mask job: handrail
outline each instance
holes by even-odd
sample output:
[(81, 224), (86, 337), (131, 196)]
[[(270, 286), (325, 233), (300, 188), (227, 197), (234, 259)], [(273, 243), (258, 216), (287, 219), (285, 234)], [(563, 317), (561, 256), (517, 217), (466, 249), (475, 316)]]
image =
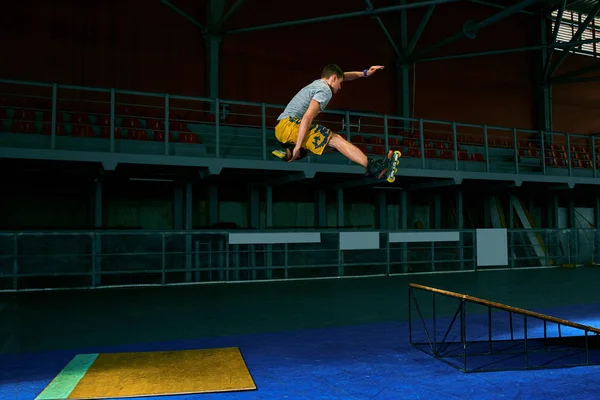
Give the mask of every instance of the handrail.
[[(161, 234), (184, 235), (201, 235), (237, 233), (283, 233), (290, 232), (290, 229), (282, 228), (256, 229), (220, 229), (209, 228), (205, 229), (177, 229), (173, 230), (157, 229), (92, 229), (70, 230), (0, 230), (0, 236), (49, 236), (72, 235), (88, 235), (92, 234), (99, 235), (146, 235)], [(424, 233), (431, 232), (443, 232), (476, 233), (477, 229), (379, 229), (365, 228), (344, 227), (340, 228), (293, 228), (293, 232), (298, 233), (313, 233), (336, 234), (343, 232), (377, 232), (386, 234), (390, 233), (403, 232), (407, 233), (414, 232)], [(507, 228), (508, 233), (548, 233), (596, 232), (600, 233), (600, 228), (538, 228), (534, 229), (518, 228)]]
[[(16, 231), (0, 230), (0, 236), (37, 236), (88, 235), (92, 234), (99, 235), (154, 235), (158, 234), (179, 235), (203, 235), (237, 233), (283, 233), (290, 232), (290, 229), (279, 229), (275, 228), (266, 230), (252, 229), (214, 229), (210, 228), (205, 230), (199, 229), (182, 230), (184, 229), (173, 230), (155, 229), (157, 230), (143, 229), (116, 230), (104, 229), (45, 231), (36, 230), (28, 231)], [(353, 228), (306, 228), (298, 229), (294, 228), (293, 233), (313, 233), (336, 234), (343, 232), (373, 232), (372, 228), (357, 229)], [(446, 232), (475, 233), (476, 229), (423, 229), (419, 230), (377, 229), (376, 231), (381, 233), (408, 232)]]
[[(344, 118), (347, 139), (351, 141), (355, 132), (350, 131), (350, 118), (364, 117), (377, 119), (363, 124), (367, 130), (356, 135), (366, 135), (355, 142), (373, 148), (364, 150), (379, 154), (398, 144), (398, 136), (407, 139), (408, 157), (420, 161), (420, 169), (445, 169), (434, 163), (429, 163), (428, 159), (454, 159), (454, 171), (460, 171), (460, 164), (472, 161), (485, 162), (484, 171), (488, 173), (500, 171), (490, 162), (491, 148), (501, 148), (502, 157), (507, 155), (506, 150), (512, 148), (513, 172), (519, 175), (522, 161), (523, 168), (542, 167), (538, 170), (533, 170), (533, 174), (556, 175), (554, 168), (568, 167), (568, 177), (579, 175), (579, 168), (589, 171), (584, 173), (597, 178), (598, 160), (589, 158), (589, 153), (595, 154), (596, 138), (592, 134), (582, 141), (577, 139), (587, 137), (583, 135), (492, 126), (461, 122), (444, 121), (433, 119), (405, 117), (361, 111), (339, 110), (327, 110), (322, 114), (330, 118)], [(110, 142), (109, 153), (117, 153), (117, 133), (117, 105), (164, 107), (164, 116), (156, 117), (165, 122), (163, 132), (133, 132), (131, 137), (152, 137), (156, 143), (163, 141), (160, 135), (164, 135), (164, 154), (168, 156), (177, 153), (177, 149), (170, 145), (173, 126), (169, 122), (183, 119), (170, 111), (177, 110), (198, 111), (195, 106), (178, 105), (172, 101), (180, 99), (210, 104), (212, 121), (198, 121), (197, 123), (214, 127), (213, 147), (198, 147), (192, 151), (221, 158), (223, 151), (229, 151), (228, 145), (223, 146), (224, 136), (239, 134), (225, 132), (228, 115), (245, 115), (238, 111), (232, 112), (227, 108), (232, 105), (255, 107), (259, 112), (245, 112), (251, 116), (260, 118), (262, 131), (260, 145), (254, 144), (250, 147), (257, 150), (248, 158), (267, 160), (269, 151), (267, 127), (272, 128), (275, 121), (272, 115), (267, 115), (267, 109), (283, 110), (285, 105), (241, 100), (176, 95), (117, 89), (97, 88), (16, 80), (0, 79), (0, 83), (35, 86), (50, 88), (52, 105), (50, 129), (50, 150), (56, 150), (59, 133), (58, 101), (66, 100), (59, 89), (70, 89), (108, 93), (110, 97), (104, 100), (92, 99), (84, 101), (109, 103), (110, 112), (103, 111), (100, 115), (110, 115), (108, 130), (102, 132)], [(136, 99), (120, 99), (119, 95), (131, 95), (156, 99), (161, 105)], [(194, 132), (191, 137), (186, 133), (173, 139), (200, 143), (198, 133)], [(448, 142), (448, 130), (451, 130), (451, 150), (454, 154), (449, 156), (445, 145), (436, 142)], [(563, 148), (546, 145), (566, 139), (566, 153)], [(259, 123), (239, 123), (242, 127), (257, 128)], [(512, 132), (512, 140), (503, 134), (498, 137), (499, 131)], [(457, 132), (457, 127), (481, 132)], [(390, 121), (398, 121), (394, 126), (390, 126)], [(510, 160), (500, 161), (508, 166)], [(368, 132), (374, 126), (377, 131)], [(478, 149), (465, 147), (475, 145)], [(29, 124), (24, 129), (32, 130)], [(397, 143), (390, 143), (392, 137)], [(434, 124), (433, 128), (424, 124)], [(445, 136), (433, 136), (440, 133)], [(381, 140), (373, 140), (376, 136)]]
[(410, 287), (427, 291), (446, 296), (465, 300), (477, 304), (492, 307), (517, 314), (541, 319), (559, 324), (600, 334), (600, 328), (596, 328), (586, 325), (580, 324), (548, 315), (527, 310), (492, 301), (479, 298), (464, 294), (413, 283), (410, 283)]
[[(146, 96), (153, 97), (163, 97), (167, 95), (173, 99), (193, 100), (197, 101), (212, 102), (218, 101), (220, 103), (244, 105), (261, 107), (264, 103), (266, 107), (275, 108), (285, 108), (284, 104), (275, 104), (259, 102), (196, 96), (187, 96), (165, 93), (143, 92), (139, 91), (116, 89), (70, 85), (56, 84), (51, 83), (10, 79), (0, 79), (0, 83), (48, 87), (52, 87), (55, 85), (59, 89), (65, 89), (102, 92), (120, 94), (125, 94)], [(475, 124), (457, 121), (448, 121), (432, 119), (423, 119), (368, 112), (352, 111), (348, 111), (352, 116), (357, 116), (378, 118), (405, 121), (422, 121), (425, 123), (431, 123), (443, 125), (450, 125), (455, 123), (459, 126), (474, 127), (483, 128), (485, 124)], [(542, 130), (534, 130), (521, 128), (498, 126), (488, 126), (488, 128), (503, 130), (509, 130), (516, 129), (520, 132), (531, 133), (538, 133)], [(564, 135), (574, 137), (589, 137), (589, 135), (552, 131), (543, 131), (552, 135)], [(331, 114), (344, 115), (347, 111), (341, 110), (327, 110), (326, 113)]]

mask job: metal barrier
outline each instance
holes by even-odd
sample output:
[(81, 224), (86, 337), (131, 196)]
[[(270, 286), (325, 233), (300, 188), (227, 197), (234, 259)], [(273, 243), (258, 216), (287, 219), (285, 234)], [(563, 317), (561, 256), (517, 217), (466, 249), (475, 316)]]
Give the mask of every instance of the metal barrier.
[[(3, 146), (55, 150), (70, 150), (133, 154), (167, 155), (265, 160), (270, 159), (272, 149), (278, 147), (273, 136), (273, 130), (283, 105), (197, 97), (8, 80), (0, 80), (0, 130)], [(596, 177), (599, 158), (595, 149), (595, 136), (524, 130), (513, 128), (401, 117), (371, 113), (328, 110), (320, 115), (318, 122), (341, 134), (369, 154), (384, 154), (390, 147), (401, 148), (404, 154), (403, 165), (409, 168), (586, 177)], [(339, 154), (334, 157), (311, 159), (307, 161), (348, 164)]]
[(600, 254), (600, 230), (596, 229), (538, 229), (522, 230), (509, 230), (509, 248), (513, 249), (509, 255), (509, 259), (512, 265), (520, 267), (536, 267), (542, 265), (584, 265), (598, 262)]
[[(0, 291), (59, 289), (63, 288), (92, 288), (137, 285), (163, 285), (197, 283), (372, 276), (459, 271), (472, 271), (477, 269), (476, 230), (453, 231), (459, 233), (459, 241), (432, 242), (390, 243), (388, 230), (379, 232), (379, 247), (371, 249), (344, 250), (340, 244), (340, 232), (324, 230), (320, 232), (320, 243), (306, 243), (231, 244), (228, 232), (184, 231), (141, 231), (0, 233)], [(584, 264), (596, 260), (600, 231), (591, 230), (546, 230), (542, 231), (508, 230), (509, 266), (498, 266), (494, 268), (522, 268), (566, 264)], [(542, 233), (544, 257), (540, 257), (531, 241), (531, 235)]]

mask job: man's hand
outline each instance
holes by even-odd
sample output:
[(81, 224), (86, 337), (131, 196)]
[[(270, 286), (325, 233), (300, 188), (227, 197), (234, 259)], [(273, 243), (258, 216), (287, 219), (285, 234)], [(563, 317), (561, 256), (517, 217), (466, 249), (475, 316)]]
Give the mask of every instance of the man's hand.
[(305, 137), (314, 118), (319, 112), (320, 104), (316, 100), (312, 99), (310, 102), (309, 106), (302, 119), (299, 128), (295, 146), (292, 153), (292, 157), (290, 158), (289, 163), (299, 158), (302, 144), (304, 141)]
[(369, 76), (373, 75), (376, 71), (384, 69), (384, 66), (376, 65), (378, 66), (371, 66), (367, 71), (367, 76)]
[(377, 66), (372, 66), (368, 69), (366, 71), (366, 77), (365, 74), (365, 70), (357, 71), (353, 71), (345, 72), (344, 75), (344, 81), (352, 81), (356, 79), (368, 77), (374, 74), (376, 71), (384, 69), (384, 66), (376, 65)]
[(292, 152), (292, 157), (287, 161), (290, 162), (291, 162), (299, 158), (300, 154), (301, 147), (299, 146), (295, 146)]

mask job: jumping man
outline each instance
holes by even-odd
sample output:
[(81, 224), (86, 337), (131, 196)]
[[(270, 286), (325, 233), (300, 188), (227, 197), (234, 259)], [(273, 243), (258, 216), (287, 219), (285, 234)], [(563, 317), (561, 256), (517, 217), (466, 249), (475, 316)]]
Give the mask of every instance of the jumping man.
[(334, 94), (340, 90), (342, 82), (370, 76), (379, 70), (385, 67), (381, 66), (373, 66), (363, 71), (357, 72), (344, 72), (338, 65), (332, 64), (325, 67), (322, 72), (321, 77), (301, 89), (292, 99), (278, 118), (278, 123), (275, 129), (275, 137), (285, 147), (285, 151), (275, 150), (273, 154), (290, 162), (304, 158), (307, 154), (307, 150), (316, 155), (321, 155), (327, 146), (334, 148), (350, 160), (364, 167), (368, 175), (381, 178), (387, 170), (390, 155), (380, 160), (376, 160), (369, 158), (357, 147), (329, 129), (312, 121), (318, 113), (324, 110)]

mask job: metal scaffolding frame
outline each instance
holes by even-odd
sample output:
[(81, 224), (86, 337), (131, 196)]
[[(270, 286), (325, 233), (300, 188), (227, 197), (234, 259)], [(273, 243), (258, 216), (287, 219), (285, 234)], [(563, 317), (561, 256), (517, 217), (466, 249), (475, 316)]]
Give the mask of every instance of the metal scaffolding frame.
[[(409, 70), (417, 63), (506, 54), (520, 52), (535, 52), (539, 53), (535, 79), (538, 83), (537, 87), (536, 106), (540, 115), (540, 129), (552, 131), (551, 108), (551, 88), (553, 84), (596, 81), (600, 78), (577, 78), (577, 76), (600, 69), (600, 63), (576, 71), (554, 76), (557, 70), (574, 47), (584, 44), (600, 42), (600, 38), (582, 40), (581, 36), (600, 9), (600, 2), (596, 0), (516, 0), (502, 4), (479, 0), (466, 0), (466, 2), (499, 9), (498, 12), (480, 21), (465, 21), (461, 30), (428, 47), (417, 49), (417, 42), (426, 28), (429, 20), (438, 5), (456, 3), (460, 0), (423, 0), (412, 2), (405, 0), (396, 0), (394, 5), (376, 8), (370, 0), (364, 0), (365, 9), (337, 14), (232, 29), (228, 29), (227, 22), (245, 4), (247, 0), (236, 0), (225, 13), (225, 1), (211, 0), (207, 2), (207, 20), (204, 24), (191, 17), (168, 0), (159, 0), (164, 4), (199, 28), (205, 40), (208, 54), (208, 78), (209, 97), (216, 99), (219, 95), (219, 51), (221, 42), (225, 37), (241, 34), (350, 18), (371, 17), (382, 31), (396, 58), (395, 68), (398, 79), (398, 115), (405, 117), (409, 109)], [(540, 43), (534, 45), (475, 52), (429, 56), (425, 56), (451, 43), (464, 38), (475, 39), (480, 30), (517, 13), (529, 15), (539, 21), (541, 35), (535, 39)], [(550, 32), (548, 23), (554, 10), (559, 10), (557, 20), (560, 21), (565, 10), (576, 10), (580, 12), (588, 12), (588, 17), (579, 27), (577, 32), (569, 42), (558, 42), (559, 24)], [(393, 12), (401, 13), (401, 26), (399, 38), (394, 38), (379, 15)], [(411, 38), (409, 38), (406, 28), (407, 11), (416, 8), (427, 8)], [(553, 64), (554, 50), (558, 48), (564, 49)]]
[[(408, 3), (404, 1), (396, 5), (385, 7), (376, 8), (370, 0), (365, 0), (365, 10), (316, 17), (227, 30), (226, 25), (229, 20), (244, 4), (247, 0), (237, 0), (223, 17), (225, 2), (214, 0), (208, 2), (207, 22), (203, 24), (191, 17), (168, 0), (159, 0), (164, 4), (185, 18), (199, 28), (206, 39), (214, 35), (221, 37), (245, 33), (344, 19), (362, 17), (372, 17), (383, 32), (394, 52), (401, 59), (406, 57), (412, 62), (445, 60), (474, 56), (504, 54), (511, 52), (533, 51), (545, 48), (549, 49), (549, 59), (545, 67), (545, 73), (552, 75), (568, 55), (568, 52), (563, 52), (557, 62), (552, 67), (551, 62), (551, 56), (555, 48), (570, 48), (587, 43), (595, 43), (598, 39), (581, 40), (581, 35), (589, 25), (600, 9), (600, 2), (596, 2), (589, 12), (588, 17), (570, 42), (563, 42), (557, 43), (558, 35), (558, 29), (554, 29), (552, 33), (552, 40), (545, 44), (508, 49), (498, 49), (489, 51), (424, 58), (424, 55), (462, 38), (475, 38), (480, 30), (504, 19), (516, 13), (535, 15), (540, 12), (543, 18), (549, 19), (550, 13), (554, 10), (559, 9), (558, 20), (560, 20), (565, 10), (575, 6), (580, 0), (569, 3), (565, 0), (560, 0), (560, 4), (542, 8), (548, 4), (548, 0), (522, 0), (508, 6), (477, 0), (467, 0), (468, 3), (478, 4), (498, 8), (502, 10), (490, 17), (480, 21), (466, 21), (460, 31), (427, 48), (414, 52), (417, 43), (437, 5), (443, 4), (458, 3), (460, 0), (425, 0)], [(424, 7), (428, 7), (413, 36), (405, 48), (400, 48), (379, 16), (380, 14), (403, 11)]]

